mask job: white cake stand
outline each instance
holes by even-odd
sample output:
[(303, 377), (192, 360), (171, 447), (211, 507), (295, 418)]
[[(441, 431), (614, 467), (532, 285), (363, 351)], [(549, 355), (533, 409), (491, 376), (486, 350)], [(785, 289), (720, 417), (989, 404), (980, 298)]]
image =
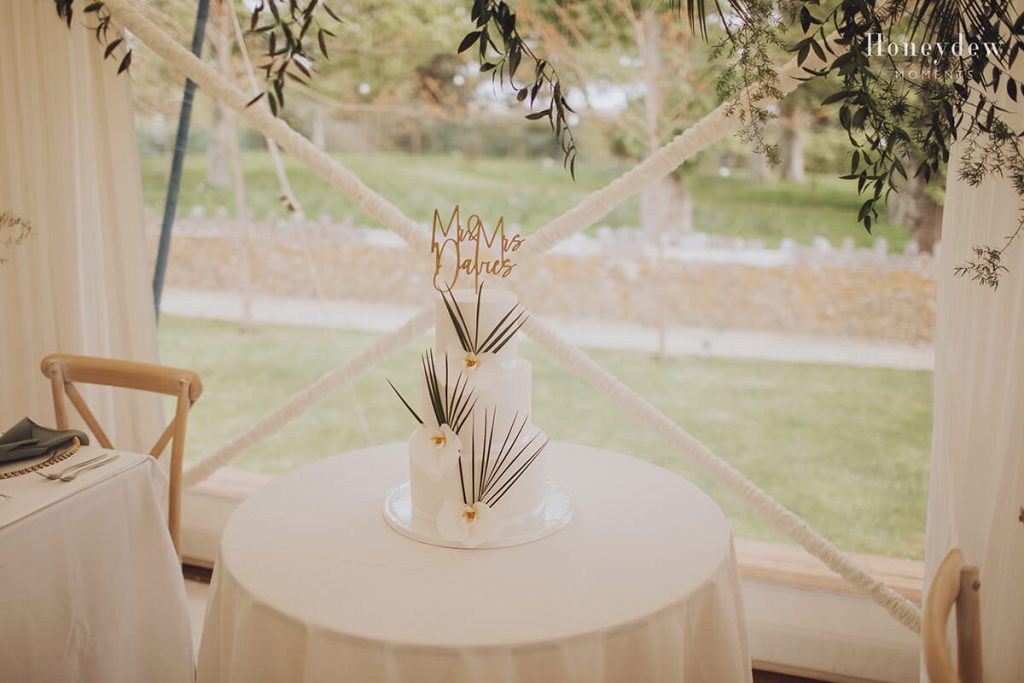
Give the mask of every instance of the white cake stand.
[[(561, 487), (548, 480), (545, 484), (544, 516), (526, 523), (503, 528), (500, 539), (471, 549), (499, 548), (525, 544), (548, 537), (566, 526), (572, 518), (573, 510), (570, 497)], [(386, 496), (383, 510), (384, 518), (391, 528), (400, 534), (413, 540), (432, 545), (453, 548), (470, 549), (458, 542), (449, 540), (440, 536), (434, 523), (416, 516), (413, 511), (410, 492), (410, 484), (406, 482), (391, 489)]]

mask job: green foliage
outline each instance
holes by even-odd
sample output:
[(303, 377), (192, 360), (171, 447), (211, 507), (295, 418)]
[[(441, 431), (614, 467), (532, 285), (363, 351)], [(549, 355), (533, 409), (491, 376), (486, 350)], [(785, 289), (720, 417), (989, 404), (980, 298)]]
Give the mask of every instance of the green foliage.
[[(541, 41), (549, 57), (569, 81), (580, 84), (578, 95), (586, 104), (589, 110), (577, 130), (596, 132), (587, 148), (589, 160), (594, 158), (594, 145), (606, 145), (615, 156), (636, 161), (650, 155), (652, 146), (660, 146), (690, 126), (719, 104), (713, 87), (720, 65), (711, 56), (711, 50), (699, 40), (694, 40), (671, 12), (658, 5), (618, 0), (594, 0), (584, 3), (544, 4), (523, 14), (522, 24)], [(620, 106), (599, 105), (600, 91), (618, 93), (624, 100)]]
[[(471, 19), (475, 24), (475, 29), (467, 34), (459, 45), (458, 52), (462, 53), (477, 45), (481, 73), (490, 73), (493, 84), (504, 87), (507, 75), (509, 87), (516, 93), (516, 100), (521, 103), (529, 99), (531, 110), (540, 95), (547, 100), (546, 108), (526, 114), (527, 120), (546, 120), (563, 155), (563, 165), (574, 179), (577, 147), (567, 114), (574, 112), (566, 100), (566, 92), (554, 67), (545, 59), (538, 56), (524, 40), (517, 27), (517, 15), (504, 0), (472, 0)], [(533, 63), (533, 68), (520, 87), (515, 80), (524, 56)], [(494, 39), (495, 32), (501, 39), (501, 46)], [(496, 58), (491, 59), (490, 52), (496, 53)]]
[[(764, 135), (764, 127), (776, 116), (776, 112), (761, 104), (767, 101), (776, 101), (782, 98), (775, 73), (775, 54), (784, 48), (784, 25), (775, 0), (730, 0), (732, 9), (737, 12), (736, 20), (723, 19), (726, 31), (725, 36), (718, 44), (715, 55), (719, 56), (728, 53), (733, 64), (722, 72), (717, 89), (720, 99), (726, 103), (726, 112), (739, 120), (738, 136), (744, 141), (752, 144), (755, 153), (764, 154), (772, 165), (780, 162), (778, 145), (767, 141)], [(703, 0), (687, 4), (692, 24), (695, 10), (690, 5), (703, 6)], [(702, 34), (707, 35), (703, 12), (700, 16)], [(807, 47), (800, 46), (798, 50), (806, 56)]]
[[(636, 21), (606, 19), (609, 11), (621, 5), (633, 12), (648, 11), (646, 3), (613, 3), (603, 0), (524, 7), (518, 19), (510, 4), (456, 0), (358, 2), (336, 9), (337, 23), (320, 1), (304, 0), (276, 4), (278, 19), (268, 4), (253, 23), (261, 41), (281, 34), (267, 59), (276, 64), (269, 72), (275, 78), (308, 80), (300, 66), (320, 75), (312, 84), (297, 86), (311, 96), (321, 92), (332, 99), (327, 106), (356, 108), (365, 104), (377, 135), (384, 134), (386, 147), (408, 145), (434, 152), (462, 147), (469, 155), (535, 155), (549, 152), (539, 135), (525, 134), (518, 127), (463, 116), (479, 84), (455, 53), (469, 18), (477, 35), (465, 50), (477, 54), (483, 44), (486, 63), (496, 65), (483, 73), (503, 84), (516, 60), (513, 93), (531, 99), (539, 79), (552, 117), (568, 123), (568, 110), (558, 112), (564, 93), (552, 101), (558, 80), (553, 63), (578, 84), (615, 83), (620, 88), (639, 81), (635, 62), (642, 57), (634, 42)], [(823, 19), (846, 5), (841, 3), (825, 10), (809, 3), (783, 2), (783, 14), (772, 14), (764, 4), (729, 5), (716, 24), (706, 26), (708, 40), (724, 40), (738, 51), (722, 55), (732, 66), (724, 69), (708, 57), (708, 49), (671, 26), (684, 23), (664, 11), (658, 15), (662, 27), (665, 87), (660, 89), (665, 117), (658, 122), (660, 143), (687, 127), (715, 103), (716, 95), (708, 85), (718, 70), (735, 80), (720, 87), (718, 96), (727, 96), (745, 83), (771, 96), (770, 64), (777, 62), (783, 45), (806, 57), (825, 49), (820, 39), (791, 38), (801, 22), (814, 34)], [(644, 154), (649, 143), (635, 132), (640, 99), (633, 94), (621, 119), (634, 124), (619, 123), (591, 110), (572, 139), (561, 137), (557, 152), (572, 170), (578, 140), (587, 140), (595, 173), (586, 175), (611, 179), (599, 155), (610, 140), (612, 152), (634, 159)], [(967, 181), (980, 183), (979, 175), (1003, 172), (1024, 180), (1017, 163), (1016, 138), (1000, 130), (998, 116), (993, 116), (989, 137), (997, 142), (978, 145), (974, 164), (966, 166)], [(852, 207), (852, 215), (876, 228), (881, 204), (889, 192), (883, 179), (881, 197), (868, 141), (854, 150), (853, 173), (845, 163), (841, 170), (869, 195)], [(723, 224), (749, 236), (770, 235), (769, 242), (777, 241), (775, 219), (761, 218), (761, 227), (751, 230), (748, 218), (725, 203)], [(745, 128), (757, 148), (770, 154), (775, 142), (760, 132), (775, 110), (750, 111)], [(166, 79), (174, 75), (165, 72), (157, 84), (139, 83), (154, 109), (166, 117), (173, 116), (173, 99), (166, 98)], [(811, 135), (806, 155), (809, 169), (834, 171), (833, 148)], [(828, 95), (845, 88), (846, 73), (840, 68), (803, 87), (800, 98), (820, 83), (830, 83)], [(186, 26), (191, 17), (168, 5), (155, 3), (168, 26)], [(840, 124), (866, 125), (870, 117), (838, 103)], [(551, 32), (538, 31), (537, 15), (566, 35), (567, 50), (554, 43)], [(550, 59), (534, 57), (519, 32), (548, 51)], [(911, 157), (901, 148), (891, 168), (912, 170)], [(562, 206), (545, 187), (532, 190), (551, 207)], [(608, 221), (614, 225), (635, 211), (633, 203), (615, 212)], [(700, 176), (712, 158), (689, 163), (685, 170)], [(308, 114), (300, 106), (288, 116), (301, 129)], [(407, 116), (399, 112), (410, 102), (423, 103), (431, 115), (422, 117), (423, 108), (409, 106)], [(439, 193), (403, 187), (397, 191), (437, 197)], [(103, 3), (92, 3), (90, 14), (107, 17)], [(400, 110), (396, 116), (377, 117), (378, 107)], [(216, 193), (203, 189), (199, 202), (210, 203)], [(338, 37), (319, 32), (321, 18)], [(256, 216), (264, 213), (259, 196), (253, 198)], [(984, 157), (994, 146), (1005, 154)], [(323, 38), (331, 60), (325, 57), (319, 38)], [(116, 44), (112, 55), (126, 48), (126, 43)], [(693, 20), (707, 15), (698, 7)], [(562, 189), (566, 198), (582, 195)], [(156, 148), (165, 148), (166, 140), (156, 140)], [(267, 188), (268, 196), (277, 197), (278, 190)], [(804, 242), (803, 228), (793, 236)], [(407, 124), (415, 116), (417, 131)], [(830, 217), (822, 231), (828, 236)], [(525, 72), (531, 80), (519, 82)], [(268, 88), (277, 100), (276, 87)]]
[[(1017, 132), (1006, 127), (999, 102), (1004, 96), (1016, 103), (1021, 89), (1010, 73), (1024, 43), (1024, 15), (1014, 13), (1011, 2), (975, 0), (939, 0), (931, 3), (913, 0), (840, 0), (831, 4), (815, 0), (790, 0), (765, 8), (760, 0), (711, 0), (721, 17), (728, 11), (738, 17), (724, 44), (753, 96), (736, 102), (741, 117), (755, 136), (772, 114), (760, 97), (778, 85), (775, 72), (747, 64), (760, 47), (778, 44), (782, 33), (779, 17), (789, 15), (805, 34), (788, 49), (804, 67), (808, 79), (836, 77), (841, 85), (821, 102), (835, 107), (852, 149), (850, 171), (842, 177), (854, 182), (865, 198), (856, 216), (869, 233), (889, 195), (908, 181), (910, 173), (927, 181), (941, 175), (949, 160), (950, 146), (959, 139), (967, 141), (960, 179), (975, 186), (987, 177), (1007, 175), (1024, 197), (1024, 159)], [(1000, 248), (978, 247), (976, 260), (965, 262), (956, 272), (994, 287), (999, 283), (999, 257), (1024, 229), (1024, 206), (1018, 227)], [(945, 45), (946, 49), (895, 55), (887, 50), (872, 52), (872, 42), (902, 35), (910, 42)], [(706, 23), (705, 0), (696, 0), (689, 9), (691, 22)], [(968, 43), (999, 45), (1002, 49), (952, 50), (963, 36)], [(915, 70), (920, 78), (906, 78), (906, 70)], [(733, 77), (727, 72), (723, 84)]]
[[(118, 63), (117, 73), (122, 73), (128, 70), (132, 61), (132, 51), (125, 42), (119, 31), (114, 30), (110, 12), (103, 1), (94, 1), (87, 3), (82, 12), (96, 22), (91, 28), (97, 41), (105, 46), (104, 51), (104, 59), (115, 58)], [(73, 20), (74, 12), (74, 0), (54, 0), (57, 15), (70, 28)]]
[[(338, 156), (371, 187), (391, 200), (408, 215), (427, 224), (435, 208), (460, 203), (471, 192), (475, 211), (483, 215), (504, 215), (507, 224), (518, 226), (526, 235), (533, 232), (627, 170), (632, 162), (613, 161), (589, 163), (581, 167), (575, 183), (554, 163), (543, 164), (539, 159), (486, 158), (469, 159), (454, 155), (413, 156), (378, 152)], [(805, 183), (755, 183), (740, 177), (719, 178), (716, 167), (704, 167), (691, 176), (695, 229), (715, 235), (763, 240), (771, 248), (787, 237), (805, 245), (820, 234), (836, 245), (851, 234), (858, 246), (869, 247), (874, 237), (861, 231), (851, 231), (860, 202), (855, 190), (837, 179), (814, 175)], [(286, 157), (286, 168), (294, 190), (311, 218), (326, 213), (338, 221), (348, 217), (362, 225), (375, 225), (348, 198), (330, 187), (304, 166)], [(278, 199), (279, 188), (269, 154), (252, 152), (243, 155), (250, 215), (260, 220), (268, 214), (287, 216)], [(219, 207), (233, 207), (231, 190), (207, 186), (205, 157), (190, 153), (185, 162), (179, 206), (182, 216), (194, 206), (204, 206), (210, 216)], [(145, 204), (157, 213), (163, 205), (169, 162), (165, 157), (149, 157), (141, 160)], [(635, 198), (615, 208), (601, 223), (613, 227), (639, 227), (639, 201)], [(901, 250), (911, 235), (905, 227), (882, 222), (874, 233), (885, 236), (892, 250)]]
[(1002, 250), (983, 247), (973, 247), (974, 256), (956, 267), (955, 274), (964, 277), (969, 277), (974, 281), (985, 284), (997, 290), (1001, 274), (1009, 271), (1006, 267), (1001, 264)]
[[(401, 0), (375, 0), (344, 4), (337, 9), (344, 22), (337, 27), (338, 38), (328, 44), (331, 54), (331, 61), (318, 64), (312, 89), (343, 105), (428, 105), (434, 108), (434, 113), (462, 120), (465, 106), (473, 90), (474, 80), (455, 53), (455, 46), (462, 34), (466, 16), (461, 0), (422, 0), (412, 3)], [(462, 85), (456, 84), (457, 76), (466, 80)]]
[(285, 89), (290, 79), (308, 87), (314, 69), (320, 58), (329, 59), (328, 38), (336, 36), (334, 25), (341, 22), (341, 18), (327, 3), (320, 0), (289, 0), (280, 7), (277, 0), (259, 0), (250, 18), (249, 33), (266, 37), (266, 50), (258, 67), (263, 70), (268, 87), (249, 101), (250, 106), (266, 96), (271, 111), (276, 117), (285, 104)]
[[(572, 109), (566, 99), (563, 87), (553, 66), (534, 52), (522, 37), (516, 25), (516, 14), (504, 0), (472, 0), (469, 16), (475, 27), (461, 39), (457, 51), (461, 53), (473, 49), (478, 55), (481, 73), (489, 74), (498, 87), (505, 87), (506, 81), (520, 103), (529, 100), (531, 108), (538, 99), (546, 100), (546, 108), (525, 115), (528, 120), (546, 120), (562, 153), (565, 167), (575, 177), (576, 143), (568, 119)], [(342, 24), (342, 16), (322, 0), (289, 0), (284, 9), (279, 9), (276, 0), (261, 0), (251, 17), (250, 33), (265, 37), (262, 67), (269, 87), (251, 99), (250, 105), (266, 96), (272, 112), (277, 115), (284, 106), (285, 88), (289, 79), (308, 87), (320, 56), (329, 60), (328, 39), (338, 37), (336, 25), (322, 25), (324, 15), (337, 24)], [(442, 55), (434, 55), (430, 60), (417, 66), (403, 62), (404, 69), (414, 68), (422, 88), (443, 105), (432, 86), (448, 83), (455, 73), (451, 60)], [(525, 57), (532, 65), (529, 76), (518, 85), (515, 76), (523, 77), (528, 69), (519, 70)], [(410, 16), (418, 11), (405, 2), (401, 8)], [(363, 14), (379, 13), (387, 9), (367, 7)], [(396, 32), (403, 40), (410, 39), (408, 32)], [(427, 16), (420, 23), (429, 26), (432, 17)], [(364, 95), (369, 84), (360, 83)]]
[(849, 146), (848, 139), (844, 132), (831, 126), (826, 126), (815, 130), (810, 134), (805, 136), (804, 146), (805, 166), (807, 172), (839, 176), (845, 174), (849, 167)]

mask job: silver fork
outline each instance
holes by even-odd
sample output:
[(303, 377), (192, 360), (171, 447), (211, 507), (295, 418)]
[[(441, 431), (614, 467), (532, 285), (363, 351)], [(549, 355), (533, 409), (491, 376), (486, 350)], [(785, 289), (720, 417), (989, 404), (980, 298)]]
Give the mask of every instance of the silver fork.
[(36, 473), (48, 479), (57, 480), (72, 471), (96, 462), (110, 455), (106, 453), (101, 453), (101, 454), (87, 460), (69, 466), (56, 473), (49, 473), (37, 470)]
[(118, 459), (119, 455), (115, 455), (103, 460), (81, 468), (74, 472), (73, 474), (61, 476), (59, 480), (63, 482), (68, 482), (73, 481), (76, 477), (85, 472), (91, 470), (104, 466)]

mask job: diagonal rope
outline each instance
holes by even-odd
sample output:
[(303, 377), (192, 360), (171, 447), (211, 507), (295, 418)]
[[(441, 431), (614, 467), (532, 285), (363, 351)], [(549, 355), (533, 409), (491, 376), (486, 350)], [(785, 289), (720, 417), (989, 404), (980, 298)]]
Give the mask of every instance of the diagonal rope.
[[(246, 96), (214, 70), (180, 46), (134, 8), (129, 0), (109, 0), (107, 5), (118, 22), (168, 63), (203, 87), (212, 97), (223, 101), (270, 140), (275, 140), (316, 171), (325, 181), (347, 193), (369, 214), (404, 237), (414, 247), (426, 248), (429, 242), (426, 232), (385, 199), (371, 190), (354, 175), (281, 120), (274, 118), (264, 107), (247, 107)], [(683, 134), (657, 152), (635, 169), (584, 200), (581, 211), (571, 210), (538, 232), (524, 245), (523, 260), (541, 255), (577, 229), (582, 229), (590, 222), (596, 221), (616, 204), (640, 191), (644, 183), (666, 174), (692, 154), (725, 135), (734, 125), (722, 106), (696, 124), (697, 134)], [(197, 483), (214, 471), (217, 466), (198, 468), (204, 463), (225, 464), (259, 440), (248, 438), (255, 433), (255, 427), (240, 435), (192, 468), (188, 484)], [(301, 392), (261, 419), (257, 424), (274, 424), (276, 430), (309, 408)], [(794, 79), (794, 63), (780, 69), (780, 88), (790, 90), (800, 83)], [(381, 344), (391, 340), (391, 336), (380, 339)], [(572, 225), (573, 220), (585, 221), (577, 226)], [(321, 397), (331, 392), (323, 390)]]
[(293, 395), (244, 431), (233, 438), (212, 454), (207, 456), (183, 473), (184, 487), (194, 486), (249, 448), (265, 439), (334, 392), (349, 385), (366, 370), (410, 341), (433, 323), (434, 306), (428, 306), (398, 329), (373, 343), (368, 349), (327, 373), (310, 385)]
[(367, 185), (339, 162), (314, 145), (280, 118), (275, 118), (264, 106), (246, 106), (251, 98), (228, 81), (210, 66), (185, 49), (137, 10), (130, 0), (105, 0), (105, 4), (120, 26), (128, 31), (171, 66), (195, 82), (210, 96), (231, 108), (245, 121), (278, 144), (309, 167), (325, 181), (346, 193), (364, 212), (401, 236), (414, 248), (426, 250), (430, 244), (428, 231)]
[(792, 538), (843, 578), (865, 592), (903, 624), (916, 633), (920, 632), (920, 611), (911, 601), (901, 596), (886, 584), (850, 558), (798, 516), (761, 489), (749, 479), (684, 430), (639, 394), (607, 371), (574, 345), (566, 341), (535, 316), (531, 316), (524, 328), (531, 338), (545, 348), (550, 354), (636, 418), (639, 422), (662, 436), (683, 455), (694, 462), (717, 482), (734, 493), (781, 532)]
[[(326, 295), (320, 273), (313, 258), (310, 244), (308, 225), (304, 220), (297, 225), (304, 261), (321, 309), (321, 315), (328, 324), (328, 332), (335, 350), (340, 350), (341, 346), (336, 329), (332, 323)], [(288, 209), (301, 215), (305, 213), (293, 191), (276, 142), (271, 137), (263, 137), (272, 160), (282, 193), (282, 199), (287, 203)], [(234, 41), (239, 49), (250, 90), (258, 90), (258, 81), (244, 39), (236, 7), (232, 5), (224, 9), (229, 15)], [(372, 438), (364, 410), (356, 392), (350, 388), (349, 395), (355, 415), (366, 444), (370, 445)], [(269, 106), (264, 101), (259, 106)]]
[[(555, 356), (672, 443), (715, 478), (848, 581), (863, 590), (908, 628), (920, 632), (920, 613), (916, 607), (842, 553), (834, 545), (653, 407), (650, 403), (536, 320), (529, 322), (529, 334)], [(131, 6), (130, 0), (107, 0), (108, 6), (119, 22), (158, 54), (241, 115), (249, 124), (276, 140), (330, 183), (349, 194), (368, 214), (403, 236), (414, 248), (430, 244), (423, 229), (285, 123), (258, 108), (246, 108), (246, 96), (164, 34)], [(621, 202), (639, 192), (648, 183), (671, 172), (686, 159), (735, 129), (739, 122), (721, 106), (637, 166), (538, 231), (524, 247), (522, 262), (539, 257), (571, 234), (590, 226)], [(185, 485), (193, 485), (249, 447), (273, 433), (337, 388), (347, 385), (366, 368), (411, 339), (420, 330), (430, 325), (432, 308), (427, 308), (397, 331), (381, 339), (362, 354), (330, 372), (294, 396), (185, 474)], [(779, 89), (785, 94), (801, 84), (796, 78), (800, 70), (793, 61), (779, 70)], [(812, 57), (808, 66), (820, 67), (822, 63)]]
[[(184, 49), (132, 6), (131, 0), (107, 0), (106, 5), (120, 25), (173, 67), (197, 83), (209, 96), (226, 104), (244, 120), (315, 171), (325, 181), (349, 195), (366, 213), (403, 237), (412, 247), (426, 250), (431, 242), (427, 231), (366, 185), (357, 177), (295, 130), (261, 106), (247, 107), (249, 98), (213, 69)], [(364, 352), (329, 372), (260, 418), (256, 423), (192, 466), (184, 474), (184, 485), (193, 486), (252, 446), (262, 441), (332, 393), (348, 385), (365, 370), (430, 326), (432, 307), (428, 307), (396, 331), (380, 339)]]

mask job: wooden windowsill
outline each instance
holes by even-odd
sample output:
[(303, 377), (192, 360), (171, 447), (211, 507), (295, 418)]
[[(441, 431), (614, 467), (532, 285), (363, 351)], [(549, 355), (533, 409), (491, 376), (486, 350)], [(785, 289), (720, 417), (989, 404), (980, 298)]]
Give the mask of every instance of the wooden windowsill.
[[(838, 576), (800, 546), (738, 538), (734, 541), (742, 579), (816, 591), (855, 595), (863, 595), (860, 591)], [(851, 553), (850, 556), (887, 583), (898, 593), (917, 604), (922, 601), (923, 562)], [(248, 472), (232, 468), (222, 468), (190, 490), (202, 494), (239, 501), (273, 479), (272, 475)]]
[[(735, 543), (742, 579), (782, 585), (804, 589), (844, 594), (859, 595), (863, 593), (830, 570), (819, 560), (799, 546), (746, 539), (736, 539)], [(881, 556), (849, 553), (850, 557), (883, 580), (899, 594), (917, 604), (922, 602), (923, 562)]]
[(273, 475), (251, 472), (228, 467), (221, 467), (207, 478), (188, 490), (203, 494), (240, 501), (273, 479)]

